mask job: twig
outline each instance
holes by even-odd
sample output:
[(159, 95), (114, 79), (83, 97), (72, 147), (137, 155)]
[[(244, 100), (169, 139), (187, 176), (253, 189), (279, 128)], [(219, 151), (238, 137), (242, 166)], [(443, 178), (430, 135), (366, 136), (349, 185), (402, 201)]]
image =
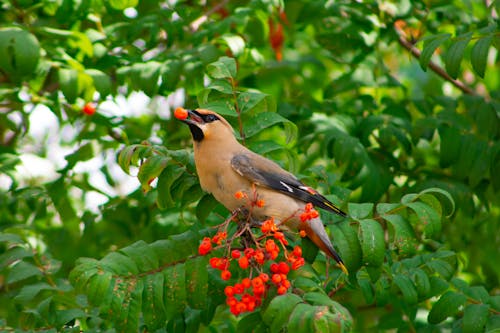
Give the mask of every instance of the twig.
[[(451, 82), (452, 84), (463, 92), (470, 95), (478, 95), (478, 93), (468, 86), (459, 80), (453, 78), (442, 68), (432, 61), (427, 64), (429, 68), (438, 75), (447, 81)], [(409, 51), (415, 58), (420, 59), (421, 55), (421, 51), (417, 48), (407, 39), (404, 32), (395, 26), (396, 31), (399, 37), (398, 39), (400, 44)]]
[(204, 14), (190, 23), (189, 27), (193, 32), (197, 31), (200, 26), (205, 22), (206, 22), (209, 16), (223, 7), (230, 1), (228, 0), (224, 0), (220, 2), (220, 3), (213, 7)]

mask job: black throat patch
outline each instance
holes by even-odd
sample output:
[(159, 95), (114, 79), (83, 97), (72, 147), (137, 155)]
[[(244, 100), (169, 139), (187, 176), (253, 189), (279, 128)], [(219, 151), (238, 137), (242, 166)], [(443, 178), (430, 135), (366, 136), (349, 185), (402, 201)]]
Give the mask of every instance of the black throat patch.
[(188, 123), (189, 127), (190, 130), (194, 141), (200, 142), (201, 141), (204, 139), (204, 135), (202, 130), (197, 126), (194, 124)]

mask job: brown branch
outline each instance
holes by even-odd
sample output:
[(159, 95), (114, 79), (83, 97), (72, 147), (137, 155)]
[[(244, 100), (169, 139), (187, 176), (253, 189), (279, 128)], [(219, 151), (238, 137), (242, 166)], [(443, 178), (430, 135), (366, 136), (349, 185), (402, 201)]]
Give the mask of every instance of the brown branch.
[[(471, 95), (478, 95), (478, 93), (468, 86), (461, 81), (453, 78), (442, 68), (432, 61), (429, 61), (428, 67), (434, 72), (445, 80), (450, 82), (464, 93)], [(400, 44), (412, 54), (415, 58), (420, 59), (421, 55), (421, 51), (413, 45), (414, 44), (407, 39), (404, 32), (400, 29), (395, 26), (396, 31), (399, 37), (398, 40)]]
[(190, 23), (189, 25), (190, 29), (194, 32), (198, 30), (198, 29), (202, 24), (206, 22), (209, 16), (223, 7), (230, 1), (228, 0), (223, 0), (215, 6), (213, 7), (204, 14)]

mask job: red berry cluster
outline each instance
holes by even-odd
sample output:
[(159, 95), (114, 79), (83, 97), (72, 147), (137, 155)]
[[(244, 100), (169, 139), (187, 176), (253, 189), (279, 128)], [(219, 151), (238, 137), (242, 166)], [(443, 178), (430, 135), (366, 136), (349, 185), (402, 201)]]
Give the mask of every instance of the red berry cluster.
[(307, 203), (305, 206), (304, 211), (300, 216), (301, 221), (304, 222), (319, 217), (319, 212), (312, 207), (314, 206), (310, 203)]
[[(278, 295), (285, 294), (292, 285), (287, 276), (291, 270), (296, 270), (305, 264), (300, 246), (295, 246), (292, 251), (287, 248), (288, 242), (272, 218), (263, 222), (260, 227), (260, 232), (255, 233), (250, 230), (249, 224), (244, 224), (244, 231), (238, 230), (239, 235), (243, 235), (245, 231), (251, 233), (245, 240), (241, 240), (245, 237), (231, 237), (228, 241), (226, 231), (218, 232), (213, 238), (205, 237), (198, 248), (199, 255), (205, 255), (212, 251), (212, 247), (215, 243), (217, 248), (227, 248), (227, 255), (223, 257), (212, 257), (209, 261), (211, 268), (221, 270), (220, 278), (228, 281), (232, 276), (230, 269), (234, 272), (239, 269), (245, 273), (246, 277), (225, 288), (226, 302), (234, 315), (252, 311), (261, 304), (269, 288), (275, 287)], [(263, 200), (253, 199), (251, 206), (261, 207), (265, 204)], [(238, 191), (234, 196), (240, 199), (249, 197), (244, 193)], [(237, 247), (232, 243), (237, 242)]]

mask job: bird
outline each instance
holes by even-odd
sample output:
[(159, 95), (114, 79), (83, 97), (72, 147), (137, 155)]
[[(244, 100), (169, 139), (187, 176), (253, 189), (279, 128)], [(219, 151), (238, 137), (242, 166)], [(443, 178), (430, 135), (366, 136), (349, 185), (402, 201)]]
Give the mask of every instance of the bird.
[[(234, 134), (234, 130), (227, 120), (217, 113), (207, 109), (185, 109), (179, 106), (174, 113), (175, 117), (188, 125), (192, 136), (195, 164), (201, 188), (214, 196), (216, 200), (230, 211), (245, 208), (251, 213), (253, 219), (260, 221), (273, 217), (281, 227), (280, 221), (284, 223), (285, 230), (304, 230), (307, 237), (313, 241), (322, 251), (335, 260), (344, 273), (348, 274), (347, 268), (339, 255), (334, 248), (319, 216), (301, 222), (300, 216), (308, 203), (343, 217), (347, 215), (317, 191), (307, 186), (291, 173), (285, 170), (275, 162), (252, 151), (238, 142)], [(236, 192), (243, 193), (249, 193), (266, 204), (260, 206), (247, 207), (251, 204), (234, 196)]]

